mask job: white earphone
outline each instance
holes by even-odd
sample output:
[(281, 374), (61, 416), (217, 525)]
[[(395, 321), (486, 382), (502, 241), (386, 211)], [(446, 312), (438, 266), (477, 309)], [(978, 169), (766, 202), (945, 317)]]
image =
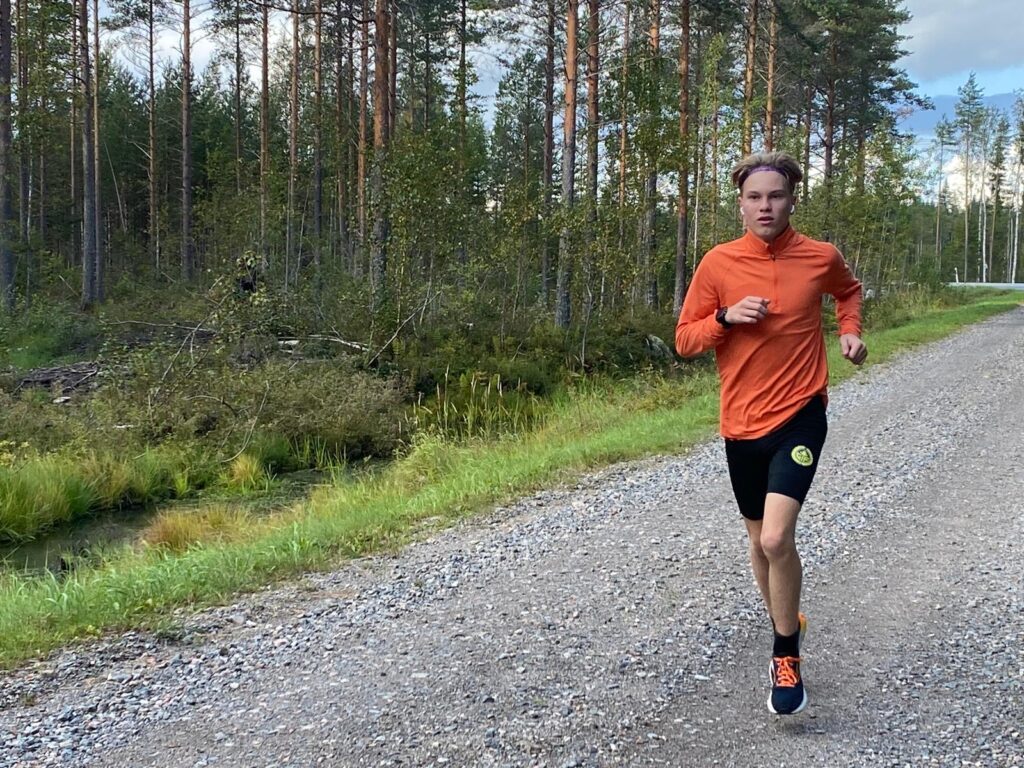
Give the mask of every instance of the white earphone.
[(791, 205), (789, 212), (791, 214), (795, 212), (795, 205)]

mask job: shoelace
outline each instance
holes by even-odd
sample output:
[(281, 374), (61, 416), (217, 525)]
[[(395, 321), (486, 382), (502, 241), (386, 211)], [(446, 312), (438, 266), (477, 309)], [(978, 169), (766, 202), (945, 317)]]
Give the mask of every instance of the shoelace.
[(774, 685), (777, 687), (794, 687), (800, 683), (799, 664), (801, 660), (800, 657), (773, 657), (774, 671)]

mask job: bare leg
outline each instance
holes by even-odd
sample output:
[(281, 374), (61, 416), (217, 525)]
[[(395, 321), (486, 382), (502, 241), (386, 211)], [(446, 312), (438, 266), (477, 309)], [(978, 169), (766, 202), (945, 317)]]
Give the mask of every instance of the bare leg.
[(751, 565), (754, 577), (764, 601), (769, 617), (772, 617), (772, 606), (769, 588), (769, 562), (761, 546), (762, 520), (752, 520), (744, 518), (748, 534)]
[(764, 518), (761, 523), (760, 548), (768, 564), (767, 590), (769, 597), (767, 601), (777, 634), (785, 636), (795, 633), (799, 627), (798, 617), (802, 579), (802, 567), (795, 543), (795, 531), (797, 519), (801, 506), (797, 500), (780, 494), (770, 493), (766, 497)]

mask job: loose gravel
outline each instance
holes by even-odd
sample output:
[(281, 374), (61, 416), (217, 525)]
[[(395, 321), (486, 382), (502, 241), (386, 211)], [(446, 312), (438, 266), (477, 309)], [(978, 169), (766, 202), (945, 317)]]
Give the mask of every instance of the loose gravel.
[(731, 496), (720, 441), (712, 440), (681, 456), (621, 464), (587, 477), (574, 486), (543, 492), (388, 555), (364, 559), (197, 614), (178, 613), (178, 630), (158, 636), (135, 632), (70, 649), (0, 678), (0, 766), (691, 766), (1024, 766), (1024, 308), (860, 373), (831, 394), (829, 439), (797, 532), (805, 566), (804, 610), (811, 616), (803, 663), (811, 702), (804, 714), (780, 719), (765, 710), (770, 632), (750, 576), (743, 530)]

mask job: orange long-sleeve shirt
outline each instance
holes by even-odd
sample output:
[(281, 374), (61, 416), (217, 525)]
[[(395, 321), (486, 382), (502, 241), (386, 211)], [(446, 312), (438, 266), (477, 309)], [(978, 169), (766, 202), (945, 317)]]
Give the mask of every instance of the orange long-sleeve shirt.
[[(835, 296), (840, 334), (860, 334), (861, 286), (834, 245), (809, 238), (789, 227), (770, 244), (747, 232), (742, 238), (713, 247), (699, 263), (688, 290), (676, 328), (675, 347), (681, 356), (693, 356), (714, 348), (721, 382), (721, 433), (726, 438), (749, 439), (764, 436), (786, 422), (815, 394), (827, 392), (828, 372), (821, 316), (821, 300), (824, 294)], [(729, 307), (750, 295), (769, 299), (767, 316), (757, 324), (738, 324), (726, 330), (714, 317), (720, 307)]]

